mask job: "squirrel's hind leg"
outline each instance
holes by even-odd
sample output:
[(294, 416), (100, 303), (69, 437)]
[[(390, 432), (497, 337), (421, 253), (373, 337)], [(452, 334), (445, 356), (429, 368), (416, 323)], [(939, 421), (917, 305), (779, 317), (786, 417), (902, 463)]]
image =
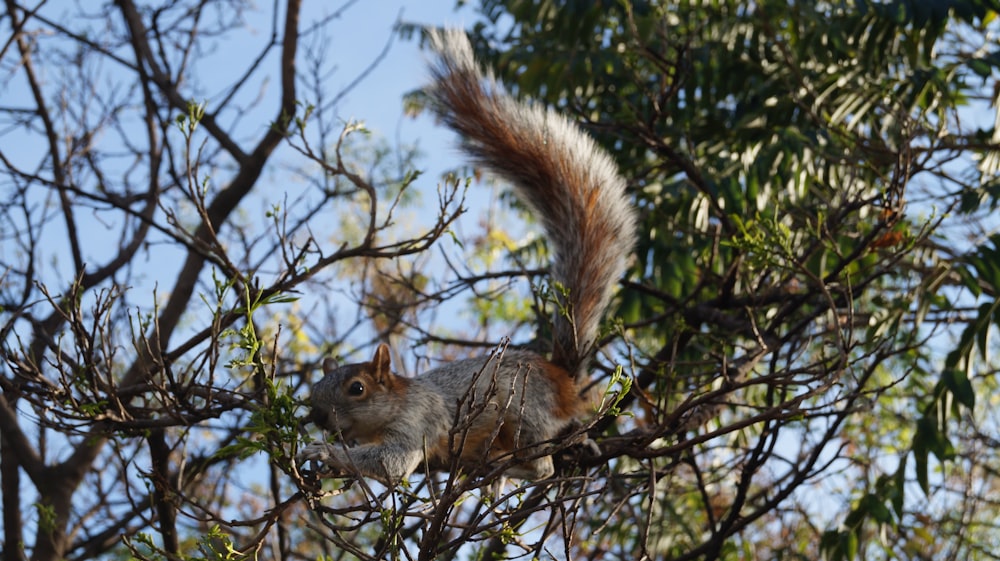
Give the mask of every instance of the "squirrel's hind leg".
[(551, 456), (544, 456), (533, 460), (517, 463), (503, 473), (505, 476), (515, 478), (531, 480), (539, 480), (547, 478), (554, 474), (554, 466)]

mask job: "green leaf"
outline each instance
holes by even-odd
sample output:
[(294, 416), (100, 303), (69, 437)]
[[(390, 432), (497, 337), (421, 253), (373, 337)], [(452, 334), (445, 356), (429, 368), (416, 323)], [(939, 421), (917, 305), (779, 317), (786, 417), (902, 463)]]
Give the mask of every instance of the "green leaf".
[(930, 452), (933, 447), (936, 436), (937, 427), (933, 420), (924, 415), (917, 423), (917, 429), (914, 436), (912, 447), (915, 463), (915, 472), (918, 483), (925, 494), (929, 494), (928, 462)]
[(942, 375), (942, 380), (945, 386), (954, 397), (956, 401), (971, 410), (974, 408), (976, 396), (972, 385), (965, 371), (957, 368), (947, 368)]
[(907, 456), (904, 455), (901, 459), (893, 478), (893, 493), (891, 497), (891, 502), (893, 509), (896, 514), (897, 518), (902, 518), (904, 513), (904, 503), (906, 484), (906, 472)]
[(882, 499), (874, 494), (868, 494), (862, 500), (860, 506), (868, 517), (881, 524), (891, 523), (893, 520), (891, 512)]

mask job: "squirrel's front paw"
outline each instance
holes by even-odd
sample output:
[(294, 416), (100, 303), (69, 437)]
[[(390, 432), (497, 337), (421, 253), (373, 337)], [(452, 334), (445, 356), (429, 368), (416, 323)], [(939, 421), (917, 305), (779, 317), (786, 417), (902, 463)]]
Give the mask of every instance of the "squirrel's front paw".
[(315, 461), (323, 463), (329, 463), (333, 456), (332, 446), (327, 443), (314, 443), (306, 446), (297, 454), (296, 458), (299, 464), (311, 461)]
[(312, 470), (321, 477), (337, 476), (335, 475), (346, 473), (346, 468), (342, 450), (328, 443), (321, 442), (307, 445), (297, 454), (296, 458), (299, 465), (313, 462)]

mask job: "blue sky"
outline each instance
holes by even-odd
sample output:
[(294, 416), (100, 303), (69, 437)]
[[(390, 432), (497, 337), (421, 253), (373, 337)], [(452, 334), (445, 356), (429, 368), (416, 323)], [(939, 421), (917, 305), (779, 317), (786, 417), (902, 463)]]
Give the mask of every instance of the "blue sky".
[[(466, 161), (456, 148), (455, 136), (427, 114), (414, 118), (403, 115), (403, 95), (426, 83), (428, 55), (416, 38), (400, 40), (393, 31), (397, 22), (468, 27), (477, 17), (472, 9), (455, 10), (456, 1), (355, 0), (332, 2), (306, 0), (299, 26), (302, 31), (333, 13), (343, 12), (325, 25), (321, 43), (315, 34), (303, 39), (298, 55), (300, 70), (304, 70), (307, 47), (316, 48), (331, 66), (324, 79), (324, 89), (336, 93), (357, 80), (391, 41), (384, 58), (335, 105), (338, 120), (361, 120), (373, 134), (395, 145), (418, 145), (423, 156), (415, 163), (424, 173), (415, 186), (433, 204), (441, 173)], [(244, 14), (248, 31), (227, 35), (195, 55), (191, 79), (182, 85), (182, 94), (196, 100), (204, 100), (210, 112), (268, 41), (273, 23), (272, 3), (264, 1)], [(218, 118), (225, 128), (235, 122), (236, 138), (248, 150), (273, 119), (279, 88), (276, 81), (277, 52), (275, 48), (237, 97)], [(83, 257), (89, 269), (106, 262), (117, 248), (121, 233), (112, 216), (81, 211), (80, 224), (88, 239)], [(284, 193), (294, 194), (299, 187), (288, 182), (287, 163), (297, 157), (288, 146), (281, 147), (255, 189), (262, 202), (242, 205), (251, 218), (262, 217), (269, 201), (282, 201)], [(159, 287), (159, 298), (173, 284), (181, 256), (177, 248), (159, 244), (137, 266), (143, 270), (130, 289), (144, 292)], [(46, 169), (46, 147), (40, 135), (10, 128), (0, 138), (0, 151), (26, 169)], [(98, 14), (101, 5), (54, 0), (44, 4), (38, 14), (55, 21), (63, 22), (76, 33), (99, 37), (107, 24), (104, 18), (83, 19), (74, 17), (81, 6)], [(44, 247), (53, 257), (45, 261), (47, 283), (55, 287), (68, 286), (73, 273), (61, 221), (53, 220), (44, 235), (50, 240)], [(3, 106), (31, 108), (34, 104), (22, 74), (7, 74), (0, 90)], [(39, 67), (48, 100), (60, 95), (56, 87), (59, 82), (72, 83), (74, 68), (52, 64)], [(97, 63), (109, 82), (124, 76), (114, 87), (131, 87), (133, 76), (108, 58)], [(489, 199), (489, 189), (475, 187), (466, 205), (474, 207), (468, 218), (473, 220)], [(112, 132), (95, 139), (104, 155), (119, 149), (121, 140)], [(224, 171), (209, 179), (219, 188), (229, 179)], [(52, 36), (43, 31), (37, 44), (44, 50)], [(298, 99), (310, 103), (308, 92), (300, 83)], [(46, 28), (37, 20), (28, 24), (29, 32)], [(127, 48), (117, 54), (131, 61)], [(247, 101), (259, 95), (260, 99), (256, 106)], [(113, 6), (109, 15), (121, 18)], [(117, 163), (123, 170), (131, 161)]]
[[(392, 139), (398, 135), (405, 142), (419, 140), (427, 159), (426, 163), (436, 168), (439, 163), (444, 167), (458, 163), (451, 134), (425, 115), (415, 119), (403, 116), (402, 98), (405, 93), (424, 84), (427, 78), (427, 53), (421, 50), (417, 39), (401, 40), (397, 38), (382, 61), (343, 101), (338, 112), (341, 118), (362, 120), (376, 134)], [(454, 0), (362, 0), (353, 4), (345, 13), (341, 21), (331, 27), (342, 36), (333, 37), (331, 59), (336, 60), (338, 68), (330, 84), (332, 89), (339, 90), (354, 80), (383, 49), (397, 21), (413, 23), (467, 27), (474, 19), (475, 14), (468, 8), (456, 11)], [(327, 14), (335, 3), (306, 2), (303, 22)], [(441, 147), (449, 154), (440, 154)]]

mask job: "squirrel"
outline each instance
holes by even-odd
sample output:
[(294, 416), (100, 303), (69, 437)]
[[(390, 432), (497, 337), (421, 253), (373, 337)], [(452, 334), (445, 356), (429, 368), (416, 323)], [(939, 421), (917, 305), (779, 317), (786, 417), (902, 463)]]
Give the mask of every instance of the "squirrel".
[(552, 321), (553, 350), (549, 359), (529, 351), (512, 350), (483, 357), (454, 361), (408, 379), (392, 373), (389, 346), (379, 343), (371, 361), (339, 367), (333, 359), (323, 361), (324, 377), (312, 388), (310, 421), (341, 435), (341, 443), (310, 443), (299, 455), (300, 462), (319, 461), (335, 471), (372, 477), (392, 486), (421, 467), (443, 471), (455, 466), (473, 469), (486, 462), (507, 461), (503, 476), (532, 480), (544, 479), (554, 474), (553, 461), (545, 447), (585, 411), (588, 400), (580, 395), (597, 342), (600, 322), (635, 244), (635, 212), (626, 194), (626, 184), (611, 156), (580, 128), (558, 112), (520, 101), (506, 92), (490, 70), (481, 71), (468, 38), (461, 29), (429, 32), (430, 44), (438, 57), (431, 66), (432, 84), (427, 88), (431, 109), (462, 138), (462, 148), (477, 163), (512, 184), (517, 196), (527, 203), (544, 228), (554, 257), (550, 270), (557, 311)]

